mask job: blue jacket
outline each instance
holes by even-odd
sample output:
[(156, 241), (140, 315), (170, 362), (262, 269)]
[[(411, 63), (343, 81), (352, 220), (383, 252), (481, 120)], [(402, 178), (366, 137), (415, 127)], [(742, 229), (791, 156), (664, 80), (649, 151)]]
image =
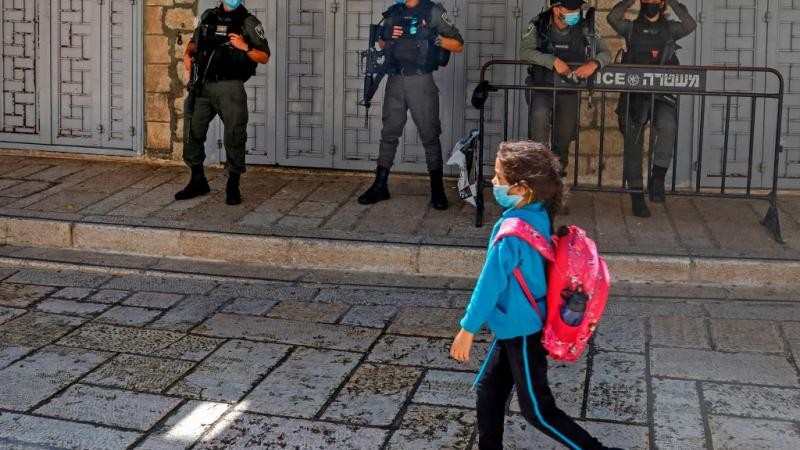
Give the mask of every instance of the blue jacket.
[(541, 202), (537, 202), (518, 209), (510, 209), (505, 212), (495, 225), (490, 239), (488, 252), (485, 263), (461, 324), (462, 328), (474, 334), (486, 323), (498, 339), (507, 339), (534, 334), (542, 329), (542, 321), (531, 305), (513, 274), (515, 268), (520, 267), (523, 275), (543, 314), (547, 314), (545, 301), (546, 291), (545, 260), (534, 248), (520, 238), (512, 237), (503, 238), (497, 245), (492, 246), (501, 224), (507, 218), (519, 218), (531, 225), (550, 240), (550, 220)]

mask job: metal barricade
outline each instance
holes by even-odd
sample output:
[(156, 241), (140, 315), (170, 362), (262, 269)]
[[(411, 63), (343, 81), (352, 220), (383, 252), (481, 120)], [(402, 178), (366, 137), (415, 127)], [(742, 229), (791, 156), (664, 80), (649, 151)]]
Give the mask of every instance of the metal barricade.
[[(571, 190), (595, 192), (644, 192), (644, 189), (627, 189), (623, 180), (622, 187), (609, 187), (604, 182), (604, 170), (607, 98), (609, 94), (641, 94), (650, 95), (650, 147), (647, 151), (647, 167), (651, 168), (654, 125), (653, 115), (656, 95), (677, 95), (676, 123), (680, 123), (680, 102), (682, 97), (695, 96), (700, 98), (696, 159), (692, 169), (695, 176), (694, 186), (687, 190), (677, 190), (678, 144), (677, 136), (672, 155), (672, 179), (666, 195), (762, 200), (769, 203), (769, 209), (761, 223), (767, 227), (776, 241), (782, 242), (778, 205), (778, 187), (780, 156), (782, 152), (781, 138), (784, 89), (784, 79), (780, 72), (772, 68), (708, 66), (663, 66), (614, 64), (603, 69), (590, 79), (574, 85), (557, 76), (553, 86), (508, 84), (493, 84), (486, 77), (487, 71), (494, 66), (530, 66), (530, 62), (517, 60), (491, 60), (482, 65), (479, 88), (491, 92), (503, 92), (503, 140), (509, 140), (509, 91), (530, 91), (575, 92), (578, 97), (576, 124), (577, 131), (572, 159), (574, 173)], [(733, 188), (727, 185), (729, 175), (727, 164), (730, 144), (732, 104), (733, 98), (750, 98), (750, 125), (746, 180), (743, 187)], [(596, 183), (579, 185), (581, 117), (584, 93), (600, 96), (599, 148)], [(708, 97), (721, 97), (725, 99), (724, 116), (724, 139), (721, 162), (720, 185), (718, 191), (702, 186), (704, 159), (708, 154), (704, 142)], [(775, 137), (772, 152), (772, 170), (771, 189), (765, 194), (754, 192), (753, 179), (756, 120), (760, 110), (766, 113), (770, 101), (775, 104)], [(729, 73), (774, 76), (778, 89), (768, 90), (764, 81), (764, 92), (749, 92), (742, 90), (708, 89), (707, 80), (709, 73)], [(484, 179), (485, 129), (485, 106), (479, 108), (479, 129), (477, 191), (477, 203), (476, 226), (482, 226), (484, 213), (483, 189), (489, 186)], [(626, 121), (630, 119), (630, 95), (627, 95)], [(759, 110), (758, 105), (762, 98), (764, 107)], [(625, 132), (624, 139), (630, 139)], [(763, 155), (768, 154), (766, 147)]]

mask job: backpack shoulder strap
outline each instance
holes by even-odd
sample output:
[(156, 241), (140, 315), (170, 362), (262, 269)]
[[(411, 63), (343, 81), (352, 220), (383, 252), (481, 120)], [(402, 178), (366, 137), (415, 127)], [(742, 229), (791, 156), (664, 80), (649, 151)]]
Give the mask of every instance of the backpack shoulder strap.
[(555, 260), (555, 255), (554, 248), (542, 234), (531, 225), (519, 218), (510, 218), (503, 221), (493, 243), (494, 246), (501, 240), (506, 237), (513, 236), (522, 239), (534, 248), (547, 260), (551, 262)]
[[(494, 245), (504, 238), (510, 236), (518, 237), (526, 242), (534, 248), (547, 260), (551, 262), (555, 260), (554, 249), (543, 235), (532, 226), (523, 220), (518, 218), (510, 218), (503, 221), (492, 245)], [(529, 302), (544, 323), (545, 317), (539, 307), (535, 298), (531, 292), (519, 267), (516, 267), (513, 273)]]
[(531, 292), (519, 267), (515, 268), (513, 273), (525, 295), (529, 302), (543, 322), (545, 321), (545, 317), (539, 307), (535, 298)]

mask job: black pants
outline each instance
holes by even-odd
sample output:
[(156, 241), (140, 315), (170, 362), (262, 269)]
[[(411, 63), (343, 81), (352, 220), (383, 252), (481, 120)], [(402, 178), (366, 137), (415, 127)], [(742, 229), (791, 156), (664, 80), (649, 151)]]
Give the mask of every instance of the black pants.
[(667, 170), (671, 165), (677, 133), (677, 121), (676, 104), (662, 96), (657, 96), (652, 105), (651, 115), (651, 96), (639, 94), (630, 96), (629, 102), (624, 94), (621, 98), (617, 111), (620, 129), (624, 134), (624, 158), (623, 173), (626, 184), (629, 189), (642, 189), (644, 185), (643, 180), (643, 170), (644, 140), (645, 132), (648, 122), (652, 119), (654, 135), (652, 141), (653, 165)]
[(572, 141), (577, 137), (577, 115), (579, 107), (579, 100), (577, 94), (566, 92), (555, 93), (544, 91), (533, 91), (530, 96), (529, 103), (529, 121), (528, 138), (543, 143), (550, 143), (553, 153), (558, 156), (562, 166), (562, 171), (566, 172), (569, 160), (569, 148)]
[(502, 442), (505, 419), (506, 407), (512, 388), (516, 385), (521, 411), (526, 421), (550, 437), (575, 450), (598, 449), (606, 448), (556, 406), (554, 398), (548, 385), (546, 352), (541, 343), (541, 332), (527, 337), (496, 341), (478, 384), (477, 397), (477, 412), (479, 435), (479, 450), (503, 449)]

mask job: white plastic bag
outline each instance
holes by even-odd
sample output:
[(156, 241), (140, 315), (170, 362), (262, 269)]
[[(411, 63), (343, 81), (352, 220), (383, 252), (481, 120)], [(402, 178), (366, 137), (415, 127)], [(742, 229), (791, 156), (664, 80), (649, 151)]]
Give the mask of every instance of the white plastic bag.
[(479, 135), (478, 129), (473, 129), (456, 143), (449, 159), (447, 165), (459, 166), (460, 174), (458, 184), (459, 193), (462, 200), (476, 207), (477, 183), (476, 169), (474, 160), (475, 152), (473, 147)]

